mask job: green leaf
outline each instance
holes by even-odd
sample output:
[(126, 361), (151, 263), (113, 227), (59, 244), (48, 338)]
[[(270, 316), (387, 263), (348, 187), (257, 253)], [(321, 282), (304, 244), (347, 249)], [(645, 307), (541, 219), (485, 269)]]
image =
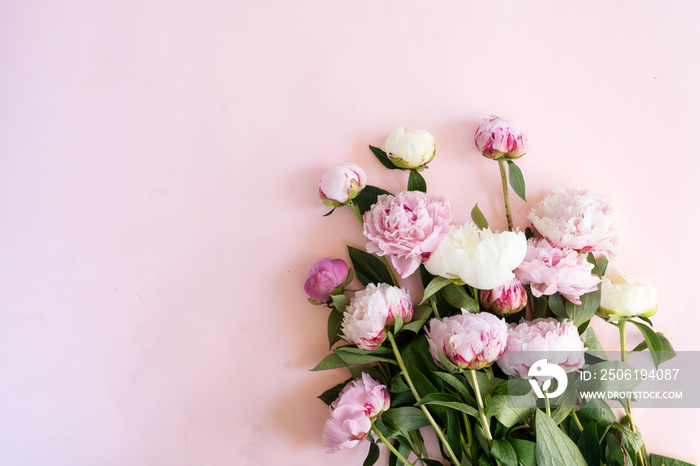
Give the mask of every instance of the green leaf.
[(341, 339), (340, 333), (341, 327), (342, 322), (344, 317), (343, 313), (336, 310), (331, 310), (328, 320), (327, 327), (328, 338), (329, 344), (330, 349), (335, 343)]
[(433, 374), (456, 390), (462, 396), (463, 400), (472, 405), (476, 404), (475, 400), (469, 392), (466, 386), (462, 381), (461, 376), (459, 376), (439, 371), (437, 371)]
[(595, 314), (598, 309), (600, 302), (600, 290), (597, 290), (580, 296), (581, 301), (581, 305), (575, 305), (567, 299), (563, 298), (560, 293), (556, 293), (550, 296), (548, 300), (549, 306), (552, 311), (560, 320), (568, 318), (573, 321), (574, 325), (578, 327), (584, 323), (589, 321)]
[(471, 219), (479, 228), (484, 229), (489, 228), (488, 222), (478, 206), (477, 202), (471, 212)]
[(525, 187), (525, 183), (524, 178), (522, 172), (518, 166), (511, 160), (507, 160), (509, 168), (509, 178), (510, 184), (513, 190), (522, 200), (526, 201)]
[(339, 394), (346, 385), (346, 384), (352, 380), (352, 378), (350, 378), (345, 381), (327, 390), (317, 397), (320, 399), (326, 404), (329, 405), (338, 398)]
[(358, 194), (354, 201), (358, 208), (361, 214), (363, 214), (370, 209), (372, 205), (376, 203), (378, 196), (385, 194), (390, 195), (391, 193), (387, 191), (377, 187), (370, 185), (366, 185), (364, 189)]
[(314, 367), (311, 371), (318, 371), (331, 369), (343, 367), (347, 367), (349, 364), (343, 360), (340, 356), (335, 353), (332, 353), (323, 359), (318, 365)]
[(430, 306), (422, 305), (418, 305), (414, 310), (413, 316), (410, 323), (404, 324), (403, 328), (406, 330), (409, 330), (415, 333), (419, 332), (425, 323), (432, 315), (432, 310)]
[(326, 217), (329, 216), (334, 212), (336, 208), (335, 207), (327, 213), (322, 216)]
[(409, 406), (404, 406), (406, 407), (391, 408), (384, 412), (381, 417), (384, 422), (393, 424), (397, 426), (402, 426), (407, 431), (412, 431), (430, 425), (429, 421), (421, 409)]
[(345, 312), (347, 304), (349, 304), (350, 298), (342, 294), (337, 295), (331, 295), (333, 305), (337, 311), (341, 313), (341, 314)]
[(516, 453), (514, 448), (508, 441), (499, 439), (493, 439), (493, 444), (491, 449), (491, 453), (494, 458), (499, 461), (502, 466), (518, 466), (518, 461)]
[(627, 451), (634, 455), (638, 451), (644, 446), (644, 442), (640, 434), (632, 431), (631, 428), (625, 425), (616, 422), (611, 424), (611, 429), (616, 430), (622, 434), (623, 445)]
[(534, 442), (522, 439), (514, 438), (509, 438), (509, 441), (513, 446), (519, 461), (523, 465), (528, 465), (526, 466), (534, 465), (536, 460), (536, 445)]
[(617, 421), (616, 416), (606, 402), (600, 399), (593, 398), (577, 411), (577, 414), (582, 423), (596, 422), (600, 425), (606, 426)]
[(530, 394), (521, 396), (494, 395), (492, 399), (493, 409), (496, 411), (495, 416), (500, 423), (509, 428), (517, 424), (524, 422), (536, 410), (536, 399)]
[(358, 279), (365, 287), (371, 283), (377, 284), (382, 283), (392, 284), (391, 276), (388, 271), (385, 265), (381, 260), (365, 251), (347, 245), (348, 252)]
[(391, 161), (386, 153), (381, 149), (370, 145), (369, 147), (372, 152), (375, 156), (382, 164), (385, 168), (394, 170), (395, 169), (399, 169), (399, 167), (395, 166)]
[(396, 317), (394, 325), (394, 335), (398, 334), (401, 330), (404, 324), (403, 318), (399, 315), (396, 315)]
[(434, 405), (447, 407), (470, 415), (478, 419), (480, 417), (477, 409), (468, 405), (455, 396), (444, 393), (435, 393), (423, 397), (415, 406), (426, 405)]
[(580, 335), (583, 342), (585, 346), (587, 353), (601, 359), (607, 359), (603, 348), (593, 328), (588, 328)]
[(464, 309), (469, 312), (475, 313), (479, 311), (479, 305), (477, 301), (469, 295), (463, 286), (459, 286), (451, 283), (440, 290), (440, 294), (449, 304), (458, 309)]
[(651, 354), (654, 364), (657, 369), (661, 361), (662, 354), (664, 349), (661, 341), (657, 334), (647, 325), (633, 320), (628, 321), (633, 324), (640, 330), (643, 335)]
[(421, 303), (424, 303), (427, 299), (431, 297), (437, 292), (443, 288), (451, 283), (449, 279), (442, 277), (436, 277), (430, 281), (430, 282), (426, 287), (424, 293)]
[(544, 411), (537, 410), (535, 417), (536, 443), (536, 461), (538, 466), (586, 466), (586, 462), (578, 448), (572, 441)]
[(381, 356), (369, 353), (363, 354), (355, 354), (357, 353), (339, 351), (336, 349), (336, 354), (348, 365), (356, 365), (369, 364), (375, 362), (384, 362), (395, 365), (397, 364), (395, 360)]
[[(659, 365), (673, 358), (677, 355), (669, 340), (660, 332), (655, 332), (661, 342), (663, 350), (659, 353)], [(648, 348), (647, 340), (644, 340), (631, 351), (641, 351)]]
[(373, 466), (379, 458), (380, 454), (380, 450), (377, 444), (370, 442), (370, 445), (368, 453), (363, 463), (363, 466)]
[(597, 423), (594, 421), (587, 424), (579, 437), (577, 444), (584, 458), (589, 465), (599, 465), (601, 461), (602, 453), (598, 436), (597, 427)]
[(650, 461), (650, 466), (695, 466), (690, 463), (675, 459), (655, 454), (651, 454), (649, 459)]
[(427, 185), (425, 180), (421, 174), (416, 169), (411, 169), (408, 180), (407, 189), (409, 191), (414, 191), (427, 192)]

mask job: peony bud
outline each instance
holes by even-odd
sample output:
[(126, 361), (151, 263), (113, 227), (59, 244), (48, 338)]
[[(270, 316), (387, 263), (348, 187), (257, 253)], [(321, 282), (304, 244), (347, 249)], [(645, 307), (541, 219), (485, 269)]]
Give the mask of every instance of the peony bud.
[(506, 284), (497, 287), (491, 290), (482, 290), (480, 293), (480, 301), (482, 306), (501, 315), (512, 314), (520, 311), (527, 305), (527, 294), (524, 286), (516, 277)]
[(432, 160), (436, 152), (434, 140), (433, 136), (425, 130), (416, 130), (404, 132), (404, 126), (398, 126), (387, 138), (382, 148), (395, 166), (402, 168), (410, 168), (415, 169), (426, 165)]
[(345, 285), (349, 275), (349, 269), (347, 264), (341, 259), (331, 259), (327, 257), (312, 265), (308, 278), (305, 283), (304, 288), (310, 299), (316, 303), (325, 303), (329, 301), (331, 293), (341, 285)]
[(475, 136), (475, 144), (484, 157), (491, 159), (516, 159), (521, 157), (527, 152), (528, 144), (527, 138), (514, 120), (491, 115), (487, 115), (483, 120), (477, 129)]
[(439, 319), (431, 319), (427, 333), (430, 353), (435, 361), (440, 367), (444, 367), (439, 357), (440, 353), (450, 362), (461, 369), (472, 369), (477, 370), (489, 366), (505, 352), (508, 329), (506, 322), (489, 313), (472, 314), (463, 310), (463, 314)]
[(323, 204), (332, 207), (339, 207), (345, 205), (351, 200), (355, 198), (366, 185), (366, 174), (358, 165), (350, 163), (344, 163), (341, 165), (333, 166), (325, 172), (320, 182), (319, 189), (319, 195)]
[(649, 317), (655, 314), (657, 310), (657, 292), (653, 285), (647, 281), (635, 279), (611, 267), (608, 267), (601, 283), (601, 295), (600, 310), (605, 314), (614, 314), (627, 317), (636, 316)]
[(386, 328), (394, 324), (398, 315), (405, 322), (409, 322), (413, 315), (413, 306), (410, 300), (408, 293), (405, 289), (385, 284), (368, 284), (364, 290), (358, 291), (348, 305), (341, 326), (344, 339), (365, 350), (373, 350), (382, 345), (387, 335)]

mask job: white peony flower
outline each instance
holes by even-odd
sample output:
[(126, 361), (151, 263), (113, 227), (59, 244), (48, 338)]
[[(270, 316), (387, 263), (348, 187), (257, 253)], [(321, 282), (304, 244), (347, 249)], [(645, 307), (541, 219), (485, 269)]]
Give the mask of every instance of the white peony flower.
[(635, 316), (640, 315), (644, 317), (649, 317), (655, 314), (657, 310), (657, 292), (653, 285), (647, 281), (632, 278), (612, 267), (608, 267), (601, 283), (601, 300), (600, 307), (601, 311), (607, 314), (615, 314), (621, 316)]
[(434, 140), (433, 136), (425, 130), (416, 130), (404, 132), (404, 126), (398, 126), (387, 138), (382, 148), (387, 154), (392, 163), (397, 166), (403, 168), (417, 168), (425, 165), (432, 160), (436, 152)]
[(505, 284), (515, 277), (513, 271), (524, 259), (527, 249), (527, 241), (523, 232), (493, 232), (489, 229), (481, 230), (473, 224), (465, 224), (454, 229), (452, 233), (445, 237), (437, 248), (431, 255), (425, 266), (431, 274), (441, 276), (453, 280), (460, 280), (470, 286), (483, 290), (489, 290)]

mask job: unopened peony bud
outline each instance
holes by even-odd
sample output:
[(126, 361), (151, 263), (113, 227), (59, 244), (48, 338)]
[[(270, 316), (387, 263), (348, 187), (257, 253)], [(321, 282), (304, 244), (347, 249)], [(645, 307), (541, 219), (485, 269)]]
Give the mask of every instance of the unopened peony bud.
[(424, 166), (432, 160), (436, 152), (434, 140), (433, 136), (425, 130), (415, 130), (404, 133), (404, 127), (400, 126), (393, 131), (387, 138), (382, 149), (387, 153), (387, 155), (394, 165), (401, 168), (418, 168)]
[(475, 144), (484, 157), (491, 159), (516, 159), (521, 157), (527, 152), (528, 144), (527, 138), (514, 120), (491, 115), (487, 115), (483, 120), (477, 129), (475, 136)]
[(636, 316), (649, 317), (655, 314), (657, 310), (657, 292), (653, 285), (647, 281), (635, 279), (626, 275), (612, 267), (608, 267), (601, 283), (601, 297), (600, 310), (605, 314), (614, 314), (627, 317)]
[(344, 205), (356, 197), (359, 193), (366, 185), (366, 174), (358, 165), (350, 163), (342, 163), (344, 164), (332, 167), (325, 172), (320, 182), (319, 189), (319, 195), (323, 204), (332, 207), (339, 207)]
[(327, 257), (315, 263), (314, 263), (309, 273), (309, 276), (305, 283), (304, 288), (310, 298), (317, 303), (324, 303), (329, 301), (331, 293), (340, 286), (345, 284), (349, 275), (349, 269), (347, 264), (341, 259), (331, 259)]
[(437, 365), (443, 367), (439, 354), (443, 355), (447, 360), (461, 369), (472, 369), (477, 370), (489, 366), (502, 355), (506, 348), (508, 328), (505, 321), (489, 313), (472, 314), (463, 310), (463, 314), (439, 319), (431, 319), (427, 333), (430, 352)]
[(513, 279), (507, 283), (490, 290), (482, 290), (480, 293), (480, 302), (484, 307), (501, 315), (512, 314), (520, 311), (527, 305), (527, 294), (524, 286), (519, 280)]

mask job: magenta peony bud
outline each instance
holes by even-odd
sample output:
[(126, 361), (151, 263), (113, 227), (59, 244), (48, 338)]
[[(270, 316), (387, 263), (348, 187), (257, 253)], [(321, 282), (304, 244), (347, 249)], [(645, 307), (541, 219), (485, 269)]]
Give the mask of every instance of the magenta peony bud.
[(312, 265), (308, 278), (305, 283), (304, 288), (309, 297), (314, 301), (318, 303), (325, 303), (329, 301), (331, 293), (338, 287), (345, 284), (348, 278), (349, 270), (348, 265), (341, 259), (331, 259), (327, 257)]
[(385, 284), (368, 284), (366, 289), (357, 292), (348, 305), (341, 326), (345, 341), (353, 343), (361, 349), (372, 350), (380, 347), (386, 338), (386, 328), (394, 324), (398, 315), (405, 322), (410, 321), (413, 315), (413, 307), (408, 294), (405, 289)]
[(585, 349), (576, 327), (569, 319), (559, 323), (555, 318), (541, 319), (530, 321), (525, 321), (518, 324), (510, 324), (505, 354), (499, 359), (498, 364), (505, 374), (520, 377), (527, 377), (531, 366), (540, 359), (547, 358), (550, 363), (558, 365), (567, 372), (571, 372), (581, 368), (584, 363)]
[(366, 185), (366, 176), (364, 171), (358, 165), (350, 163), (342, 163), (344, 164), (332, 167), (325, 172), (320, 182), (319, 189), (319, 195), (323, 204), (332, 207), (339, 207), (344, 205), (356, 197), (359, 193)]
[(482, 306), (501, 315), (512, 314), (520, 311), (527, 305), (527, 294), (524, 286), (519, 280), (515, 278), (503, 285), (490, 290), (482, 290), (480, 293), (480, 301)]
[(463, 314), (439, 319), (434, 318), (429, 323), (430, 329), (427, 333), (428, 337), (429, 349), (434, 360), (440, 367), (444, 367), (439, 358), (439, 352), (452, 363), (462, 369), (472, 369), (477, 370), (489, 366), (502, 355), (506, 348), (506, 343), (508, 328), (505, 321), (489, 313), (472, 314), (463, 310)]
[(356, 379), (350, 382), (344, 387), (339, 396), (331, 405), (332, 410), (329, 420), (325, 422), (323, 437), (323, 444), (330, 448), (329, 453), (344, 449), (352, 448), (366, 437), (371, 428), (373, 420), (390, 407), (389, 393), (386, 386), (380, 384), (367, 374), (363, 372), (362, 379)]
[(517, 159), (524, 155), (527, 151), (528, 145), (528, 141), (525, 135), (520, 129), (516, 121), (506, 118), (491, 115), (487, 115), (483, 120), (477, 129), (475, 136), (475, 144), (484, 157), (491, 159)]

